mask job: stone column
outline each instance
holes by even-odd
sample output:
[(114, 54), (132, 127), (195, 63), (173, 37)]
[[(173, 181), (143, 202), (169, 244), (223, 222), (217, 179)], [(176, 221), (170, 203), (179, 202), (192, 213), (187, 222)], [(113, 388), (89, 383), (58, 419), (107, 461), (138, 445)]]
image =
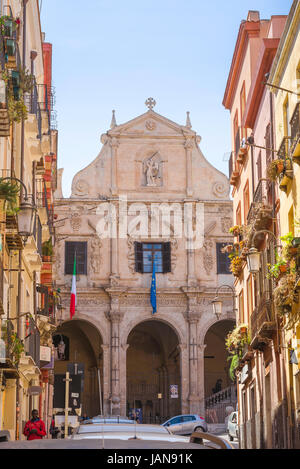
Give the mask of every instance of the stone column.
[(111, 393), (110, 397), (111, 401), (111, 410), (113, 415), (120, 415), (121, 411), (120, 407), (121, 403), (120, 390), (120, 323), (125, 313), (121, 313), (119, 304), (120, 296), (124, 291), (123, 289), (116, 287), (106, 289), (106, 291), (110, 296), (111, 299), (110, 310), (108, 317), (111, 323), (110, 364), (110, 369)]
[(109, 400), (111, 391), (110, 386), (110, 345), (106, 344), (102, 344), (104, 345), (101, 345), (103, 352), (103, 369), (101, 378), (102, 382), (103, 390), (102, 401), (103, 399), (103, 411), (106, 415), (110, 413), (110, 402)]
[(193, 243), (192, 241), (188, 239), (187, 242), (187, 250), (186, 248), (187, 256), (187, 283), (189, 287), (195, 286), (196, 285), (195, 266), (195, 249), (191, 249), (191, 247)]
[(188, 357), (188, 352), (187, 345), (185, 344), (179, 344), (178, 347), (180, 351), (180, 365), (181, 387), (180, 391), (181, 401), (181, 413), (183, 414), (188, 413), (189, 409), (188, 402), (189, 384), (189, 380)]
[(205, 363), (204, 356), (206, 345), (207, 344), (200, 344), (202, 345), (198, 345), (198, 367), (199, 371), (198, 376), (199, 387), (198, 391), (199, 395), (199, 405), (200, 405), (199, 409), (200, 415), (205, 415), (205, 389), (204, 385), (205, 381), (205, 369), (204, 365)]
[(110, 141), (111, 149), (111, 192), (112, 196), (116, 196), (118, 188), (117, 187), (117, 149), (119, 145), (119, 141), (116, 137), (112, 137)]
[(199, 410), (198, 380), (198, 361), (197, 338), (197, 331), (198, 317), (189, 314), (188, 320), (189, 328), (189, 386), (189, 403), (190, 411), (195, 413)]
[(187, 137), (184, 145), (186, 152), (186, 173), (187, 177), (186, 184), (186, 193), (187, 197), (191, 197), (193, 196), (192, 177), (192, 150), (193, 146), (194, 146), (192, 137)]
[(121, 408), (121, 415), (126, 415), (127, 411), (127, 350), (129, 346), (129, 344), (125, 343), (127, 344), (121, 344), (120, 351), (120, 388), (121, 404), (120, 402)]

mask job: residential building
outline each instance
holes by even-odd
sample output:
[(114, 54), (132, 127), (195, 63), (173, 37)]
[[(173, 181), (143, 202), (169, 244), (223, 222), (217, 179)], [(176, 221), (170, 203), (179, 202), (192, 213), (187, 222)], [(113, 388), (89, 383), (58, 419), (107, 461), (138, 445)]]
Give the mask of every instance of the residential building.
[(287, 448), (299, 448), (300, 442), (299, 426), (300, 422), (300, 331), (299, 314), (300, 310), (299, 299), (299, 254), (298, 249), (300, 238), (300, 197), (299, 193), (300, 183), (300, 172), (299, 168), (300, 154), (300, 147), (299, 143), (300, 129), (299, 99), (300, 93), (300, 4), (299, 0), (293, 2), (277, 51), (268, 79), (274, 98), (275, 125), (274, 129), (277, 152), (277, 162), (284, 162), (284, 167), (276, 182), (279, 187), (279, 199), (278, 204), (280, 219), (280, 233), (284, 247), (282, 256), (286, 263), (287, 271), (278, 281), (275, 292), (276, 302), (276, 308), (279, 315), (282, 327), (282, 350), (284, 357), (287, 403)]
[[(284, 381), (283, 354), (280, 338), (280, 321), (275, 312), (273, 298), (274, 279), (267, 265), (274, 265), (279, 235), (278, 212), (278, 189), (273, 181), (269, 179), (268, 168), (275, 156), (275, 147), (274, 101), (272, 94), (265, 83), (274, 59), (286, 20), (286, 16), (273, 16), (268, 20), (260, 19), (259, 11), (249, 11), (247, 20), (241, 22), (224, 96), (223, 104), (230, 112), (233, 151), (229, 162), (230, 180), (232, 186), (234, 225), (235, 238), (232, 263), (235, 277), (235, 291), (238, 298), (237, 325), (235, 332), (239, 334), (238, 343), (232, 345), (231, 353), (239, 357), (234, 367), (238, 385), (238, 399), (240, 442), (240, 448), (269, 448), (286, 447), (286, 393)], [(260, 262), (256, 271), (247, 264), (253, 250), (259, 252)]]
[[(48, 371), (42, 367), (50, 365), (52, 352), (52, 332), (55, 328), (55, 311), (58, 301), (54, 296), (49, 258), (44, 259), (45, 252), (51, 257), (51, 246), (54, 242), (53, 213), (53, 192), (56, 188), (57, 132), (53, 126), (51, 76), (51, 45), (44, 42), (40, 24), (39, 4), (37, 0), (22, 2), (14, 0), (1, 2), (0, 34), (1, 79), (0, 159), (1, 237), (1, 283), (0, 288), (1, 310), (0, 315), (1, 333), (0, 384), (0, 431), (8, 431), (12, 439), (21, 439), (25, 422), (30, 418), (32, 409), (36, 408), (47, 423), (51, 407), (51, 386)], [(17, 193), (9, 203), (4, 185), (10, 184), (10, 191), (17, 187)]]
[[(192, 128), (188, 112), (185, 125), (180, 125), (154, 111), (155, 101), (150, 97), (146, 102), (147, 112), (123, 124), (117, 125), (114, 110), (110, 129), (101, 137), (102, 147), (97, 158), (73, 177), (71, 197), (64, 199), (61, 188), (61, 169), (55, 200), (56, 225), (55, 266), (55, 285), (60, 288), (64, 308), (63, 321), (53, 338), (57, 352), (54, 371), (57, 376), (80, 369), (82, 377), (81, 402), (76, 401), (77, 410), (89, 415), (108, 414), (130, 415), (133, 409), (141, 409), (143, 422), (161, 422), (169, 416), (184, 413), (205, 413), (205, 399), (211, 395), (218, 379), (222, 380), (221, 389), (231, 389), (224, 343), (225, 336), (234, 324), (232, 278), (222, 246), (233, 238), (227, 231), (232, 223), (232, 203), (229, 198), (229, 182), (226, 176), (214, 168), (203, 156), (199, 144), (201, 139)], [(75, 316), (70, 317), (71, 284), (75, 257), (77, 302)], [(153, 311), (150, 301), (150, 291), (154, 261), (156, 265), (157, 309)], [(213, 313), (212, 302), (216, 295), (217, 288), (225, 285), (218, 294), (224, 305), (219, 318)], [(196, 232), (200, 238), (194, 246), (191, 241)], [(61, 410), (62, 405), (58, 402), (54, 407)]]

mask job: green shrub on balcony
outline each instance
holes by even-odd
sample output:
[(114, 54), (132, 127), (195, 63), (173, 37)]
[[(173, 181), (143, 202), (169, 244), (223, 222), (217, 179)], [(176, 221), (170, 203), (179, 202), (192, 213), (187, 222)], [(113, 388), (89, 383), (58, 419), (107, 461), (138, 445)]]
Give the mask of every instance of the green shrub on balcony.
[(19, 185), (15, 182), (1, 178), (0, 179), (0, 198), (5, 200), (7, 201), (6, 208), (6, 212), (9, 214), (13, 214), (17, 213), (19, 209), (18, 206), (18, 197), (20, 190), (20, 189)]
[(20, 24), (20, 19), (11, 17), (11, 16), (4, 15), (0, 17), (0, 34), (5, 37), (12, 37), (14, 32), (17, 30)]
[(34, 83), (34, 77), (25, 69), (20, 68), (17, 70), (13, 70), (10, 72), (2, 72), (2, 77), (6, 84), (7, 92), (7, 103), (8, 115), (11, 122), (20, 122), (27, 119), (28, 113), (27, 109), (24, 102), (24, 93), (30, 93), (33, 87)]
[(281, 278), (273, 292), (274, 298), (274, 303), (276, 312), (280, 315), (288, 314), (292, 312), (293, 303), (297, 301), (297, 296), (295, 292), (296, 276), (295, 272), (293, 271), (288, 273)]

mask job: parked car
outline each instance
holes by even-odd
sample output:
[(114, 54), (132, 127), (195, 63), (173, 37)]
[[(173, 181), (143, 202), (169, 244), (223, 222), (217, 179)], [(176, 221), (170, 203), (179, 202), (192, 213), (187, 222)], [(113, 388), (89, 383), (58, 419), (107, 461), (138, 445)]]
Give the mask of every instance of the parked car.
[(131, 420), (127, 417), (121, 416), (105, 416), (99, 415), (94, 417), (93, 417), (82, 422), (81, 421), (82, 424), (101, 423), (113, 423), (117, 424), (120, 423), (129, 424), (133, 424), (136, 422), (133, 420)]
[(200, 431), (207, 432), (208, 428), (205, 419), (196, 414), (187, 414), (175, 416), (168, 420), (161, 425), (168, 428), (172, 433), (180, 435), (189, 435), (196, 431)]
[(190, 439), (186, 437), (174, 435), (169, 429), (161, 425), (139, 424), (134, 425), (126, 423), (101, 423), (87, 424), (85, 423), (78, 426), (74, 431), (70, 439), (74, 440), (89, 439), (114, 439), (129, 440), (133, 439), (148, 440), (154, 440), (174, 442), (180, 442), (189, 443)]
[(236, 438), (238, 439), (239, 438), (238, 427), (238, 412), (236, 411), (233, 412), (232, 411), (228, 417), (227, 428), (227, 432), (229, 436), (230, 441), (233, 441), (235, 437)]

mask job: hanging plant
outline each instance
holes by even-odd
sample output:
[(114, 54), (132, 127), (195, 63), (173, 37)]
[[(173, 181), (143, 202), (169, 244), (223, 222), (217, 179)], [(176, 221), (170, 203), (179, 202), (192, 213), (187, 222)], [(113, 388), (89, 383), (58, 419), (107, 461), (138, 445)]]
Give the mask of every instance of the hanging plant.
[(293, 303), (296, 300), (295, 295), (294, 286), (295, 288), (296, 277), (295, 272), (291, 272), (284, 276), (280, 279), (278, 284), (273, 293), (274, 295), (274, 303), (276, 310), (279, 315), (283, 315), (287, 312), (291, 312)]
[(235, 256), (231, 259), (230, 268), (230, 269), (234, 276), (239, 276), (241, 273), (243, 264), (243, 260), (239, 255)]
[(288, 263), (287, 262), (284, 258), (276, 256), (277, 260), (276, 264), (270, 265), (272, 264), (267, 264), (268, 269), (267, 278), (272, 278), (277, 279), (282, 273), (286, 273), (289, 269)]
[(229, 361), (231, 361), (229, 371), (230, 380), (235, 381), (236, 377), (235, 376), (235, 371), (239, 364), (239, 360), (240, 360), (239, 356), (236, 354), (232, 354), (234, 355), (230, 355), (227, 359)]
[(20, 25), (20, 19), (18, 18), (14, 18), (10, 16), (5, 15), (0, 17), (0, 33), (2, 36), (6, 36), (11, 37), (13, 33), (17, 30)]
[(7, 201), (6, 208), (6, 210), (9, 215), (17, 213), (19, 211), (18, 202), (18, 197), (20, 189), (18, 185), (14, 182), (1, 178), (0, 179), (0, 198), (1, 198)]
[(277, 181), (276, 180), (280, 174), (284, 171), (284, 160), (282, 159), (276, 159), (272, 161), (271, 162), (267, 169), (267, 177), (273, 181)]
[(42, 245), (42, 256), (51, 257), (53, 254), (53, 250), (52, 241), (50, 237), (49, 240), (44, 242)]
[(233, 236), (238, 236), (242, 234), (242, 226), (240, 225), (236, 225), (229, 228), (229, 233), (235, 235)]
[(243, 349), (244, 345), (249, 344), (250, 344), (250, 336), (248, 332), (248, 326), (245, 324), (241, 324), (233, 329), (227, 336), (225, 340), (225, 345), (227, 350), (231, 353), (236, 353), (241, 354)]

